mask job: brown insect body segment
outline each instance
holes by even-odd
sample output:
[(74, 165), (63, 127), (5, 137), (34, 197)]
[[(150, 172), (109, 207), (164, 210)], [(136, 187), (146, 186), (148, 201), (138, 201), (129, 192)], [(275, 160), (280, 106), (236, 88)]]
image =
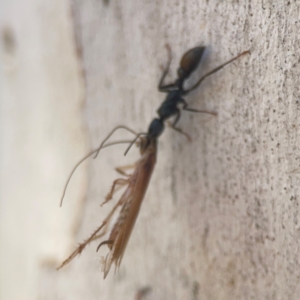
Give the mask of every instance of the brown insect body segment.
[(123, 205), (118, 218), (112, 230), (108, 239), (113, 242), (109, 245), (110, 251), (105, 260), (104, 265), (104, 279), (109, 271), (112, 263), (115, 262), (116, 267), (119, 267), (130, 236), (139, 212), (141, 204), (145, 195), (156, 162), (157, 144), (156, 139), (151, 139), (149, 144), (142, 155), (141, 159), (137, 162), (135, 170), (129, 179), (129, 183), (120, 200), (123, 204)]

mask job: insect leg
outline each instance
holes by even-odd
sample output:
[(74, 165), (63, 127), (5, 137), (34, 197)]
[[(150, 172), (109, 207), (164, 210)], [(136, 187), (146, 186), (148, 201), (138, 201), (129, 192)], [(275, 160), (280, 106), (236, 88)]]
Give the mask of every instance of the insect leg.
[(115, 170), (120, 174), (127, 177), (130, 177), (131, 175), (126, 173), (125, 171), (128, 170), (132, 169), (136, 167), (136, 164), (132, 164), (130, 165), (119, 167), (118, 166)]
[(118, 126), (114, 128), (102, 142), (98, 148), (97, 149), (96, 153), (94, 157), (95, 158), (97, 157), (100, 151), (104, 146), (105, 142), (113, 135), (116, 130), (120, 129), (124, 129), (130, 132), (136, 136), (137, 136), (137, 133), (133, 130), (126, 126), (120, 125), (122, 126)]
[(202, 110), (198, 110), (191, 108), (188, 107), (188, 105), (184, 99), (182, 99), (182, 101), (184, 104), (182, 109), (186, 111), (198, 113), (203, 113), (210, 114), (216, 116), (217, 116), (217, 113), (213, 111)]
[(110, 200), (112, 199), (114, 193), (120, 189), (120, 188), (129, 183), (129, 179), (125, 179), (122, 178), (114, 180), (112, 187), (110, 191), (106, 197), (105, 196), (105, 201), (99, 206), (102, 206)]
[(96, 250), (97, 253), (98, 251), (102, 245), (109, 244), (107, 245), (112, 245), (114, 241), (112, 240), (106, 240), (108, 241), (104, 241), (99, 244)]
[(248, 50), (239, 54), (233, 58), (219, 66), (214, 69), (203, 76), (190, 88), (184, 91), (183, 95), (187, 95), (190, 92), (198, 87), (206, 78), (220, 70), (224, 67), (237, 59), (242, 56), (246, 54), (250, 54), (250, 51)]
[[(107, 233), (108, 225), (110, 221), (111, 218), (115, 212), (118, 207), (119, 206), (123, 204), (122, 197), (116, 204), (102, 223), (86, 241), (79, 245), (73, 253), (64, 261), (63, 262), (57, 269), (58, 270), (65, 266), (67, 264), (74, 258), (82, 252), (86, 246), (94, 240), (101, 237)], [(103, 230), (102, 231), (102, 232), (99, 231)]]
[(163, 72), (161, 78), (159, 82), (158, 89), (161, 92), (168, 92), (174, 90), (176, 87), (177, 86), (173, 84), (165, 85), (164, 86), (164, 82), (165, 78), (169, 71), (170, 63), (171, 65), (172, 56), (171, 49), (169, 45), (170, 44), (166, 44), (166, 48), (168, 53), (168, 60), (167, 64), (165, 68), (163, 68)]
[(139, 138), (143, 135), (147, 136), (147, 133), (140, 133), (138, 134), (137, 134), (135, 138), (130, 144), (126, 150), (124, 154), (124, 156), (126, 156), (128, 152), (134, 143), (136, 143)]
[(62, 206), (62, 203), (65, 196), (68, 185), (74, 173), (80, 164), (84, 161), (89, 157), (96, 153), (98, 153), (101, 149), (114, 145), (118, 144), (127, 143), (132, 144), (132, 141), (122, 140), (118, 141), (117, 141), (106, 144), (101, 146), (94, 150), (93, 150), (80, 160), (73, 168), (65, 184), (62, 196), (60, 202), (60, 206)]
[(173, 129), (178, 132), (182, 134), (191, 142), (192, 140), (189, 134), (184, 132), (183, 130), (182, 132), (182, 129), (175, 127), (181, 116), (181, 113), (179, 109), (177, 109), (177, 115), (172, 125), (168, 121), (168, 123), (172, 129)]
[[(125, 185), (129, 183), (129, 179), (118, 179), (113, 182), (113, 184), (111, 190), (105, 199), (106, 199), (100, 206), (104, 205), (106, 203), (110, 200), (112, 199), (114, 193), (116, 192)], [(136, 167), (136, 165), (135, 164), (131, 164), (133, 165), (129, 165), (115, 168), (117, 169), (115, 170), (120, 174), (127, 177), (131, 177), (131, 175), (126, 173), (125, 172), (124, 170), (132, 169)]]

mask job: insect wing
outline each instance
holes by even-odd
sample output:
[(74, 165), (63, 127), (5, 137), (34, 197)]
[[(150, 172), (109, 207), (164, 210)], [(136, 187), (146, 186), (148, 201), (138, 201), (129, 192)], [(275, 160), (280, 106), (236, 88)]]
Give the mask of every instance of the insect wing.
[(128, 200), (124, 203), (116, 223), (111, 232), (109, 240), (113, 241), (110, 251), (105, 260), (104, 265), (104, 278), (106, 277), (114, 261), (117, 269), (120, 266), (124, 253), (137, 217), (143, 200), (156, 162), (156, 142), (155, 145), (150, 146), (142, 156), (142, 157), (137, 164), (135, 171), (130, 179), (129, 185), (123, 195), (127, 194)]

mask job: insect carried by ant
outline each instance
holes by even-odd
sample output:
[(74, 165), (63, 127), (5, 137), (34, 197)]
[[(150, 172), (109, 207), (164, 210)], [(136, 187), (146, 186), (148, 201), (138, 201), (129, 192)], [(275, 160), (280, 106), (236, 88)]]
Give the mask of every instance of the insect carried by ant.
[[(127, 186), (121, 197), (101, 224), (88, 239), (78, 246), (76, 250), (60, 265), (58, 269), (62, 268), (75, 257), (80, 254), (87, 245), (93, 241), (103, 238), (108, 233), (108, 238), (101, 242), (97, 248), (97, 252), (102, 245), (108, 245), (109, 251), (103, 262), (104, 279), (106, 277), (113, 263), (119, 268), (122, 259), (133, 228), (136, 220), (156, 163), (158, 137), (163, 133), (165, 123), (170, 117), (175, 117), (175, 121), (171, 124), (171, 128), (183, 134), (189, 139), (189, 135), (176, 127), (181, 115), (181, 111), (178, 105), (182, 105), (182, 110), (199, 113), (217, 114), (214, 112), (203, 110), (197, 110), (189, 107), (184, 98), (192, 91), (196, 89), (204, 80), (241, 56), (250, 52), (245, 51), (209, 72), (200, 78), (192, 87), (185, 89), (184, 85), (191, 75), (198, 67), (203, 57), (205, 47), (196, 47), (189, 50), (182, 56), (177, 73), (178, 77), (174, 83), (166, 85), (164, 83), (165, 78), (168, 73), (172, 58), (170, 46), (166, 45), (168, 53), (168, 60), (166, 68), (164, 69), (157, 89), (162, 92), (167, 93), (167, 97), (157, 111), (158, 117), (153, 119), (149, 126), (148, 132), (142, 133), (137, 133), (131, 129), (125, 126), (119, 126), (113, 129), (111, 133), (105, 138), (99, 147), (91, 152), (76, 164), (71, 173), (65, 186), (61, 200), (61, 205), (69, 182), (73, 174), (77, 168), (84, 160), (93, 155), (97, 156), (100, 150), (115, 144), (122, 143), (130, 143), (125, 153), (125, 156), (133, 144), (137, 144), (140, 151), (141, 157), (134, 165), (117, 168), (116, 171), (128, 178), (120, 178), (115, 180), (110, 191), (101, 205), (111, 200), (114, 194), (119, 188)], [(119, 129), (125, 129), (136, 136), (132, 141), (120, 141), (107, 143), (108, 139)], [(109, 231), (109, 226), (112, 221), (112, 217), (116, 214), (119, 207), (120, 209), (117, 219)], [(128, 175), (125, 170), (134, 169), (132, 174)]]

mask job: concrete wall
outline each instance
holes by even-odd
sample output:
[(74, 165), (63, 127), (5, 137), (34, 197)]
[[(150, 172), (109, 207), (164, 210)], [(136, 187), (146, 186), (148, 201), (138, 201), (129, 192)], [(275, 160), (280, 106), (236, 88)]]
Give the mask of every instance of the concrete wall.
[[(1, 15), (2, 56), (1, 133), (2, 137), (1, 152), (1, 299), (253, 299), (298, 299), (299, 291), (299, 170), (299, 70), (299, 6), (296, 2), (252, 1), (241, 3), (234, 1), (115, 1), (75, 0), (71, 2), (32, 0), (28, 5), (16, 0), (8, 4), (3, 0), (4, 9)], [(179, 59), (186, 50), (197, 45), (208, 45), (207, 55), (198, 76), (248, 48), (252, 55), (243, 57), (210, 78), (186, 99), (191, 107), (218, 111), (218, 117), (183, 113), (179, 126), (191, 135), (194, 142), (190, 143), (181, 135), (168, 128), (159, 140), (158, 163), (118, 274), (110, 273), (106, 280), (102, 279), (100, 257), (106, 253), (106, 249), (96, 252), (97, 242), (89, 247), (67, 267), (57, 272), (54, 268), (100, 224), (112, 205), (100, 206), (114, 179), (120, 177), (112, 169), (138, 160), (138, 150), (132, 150), (127, 157), (123, 156), (124, 146), (116, 146), (102, 152), (97, 160), (81, 167), (69, 187), (63, 207), (59, 210), (58, 203), (64, 181), (73, 165), (88, 149), (96, 147), (112, 128), (122, 123), (138, 131), (145, 131), (164, 98), (156, 89), (161, 72), (160, 66), (166, 63), (165, 43), (171, 44), (174, 56), (169, 81), (174, 80)], [(131, 137), (127, 133), (119, 132), (115, 139)], [(146, 288), (151, 290), (145, 297), (141, 291)], [(13, 43), (6, 41), (9, 35), (13, 36)]]

